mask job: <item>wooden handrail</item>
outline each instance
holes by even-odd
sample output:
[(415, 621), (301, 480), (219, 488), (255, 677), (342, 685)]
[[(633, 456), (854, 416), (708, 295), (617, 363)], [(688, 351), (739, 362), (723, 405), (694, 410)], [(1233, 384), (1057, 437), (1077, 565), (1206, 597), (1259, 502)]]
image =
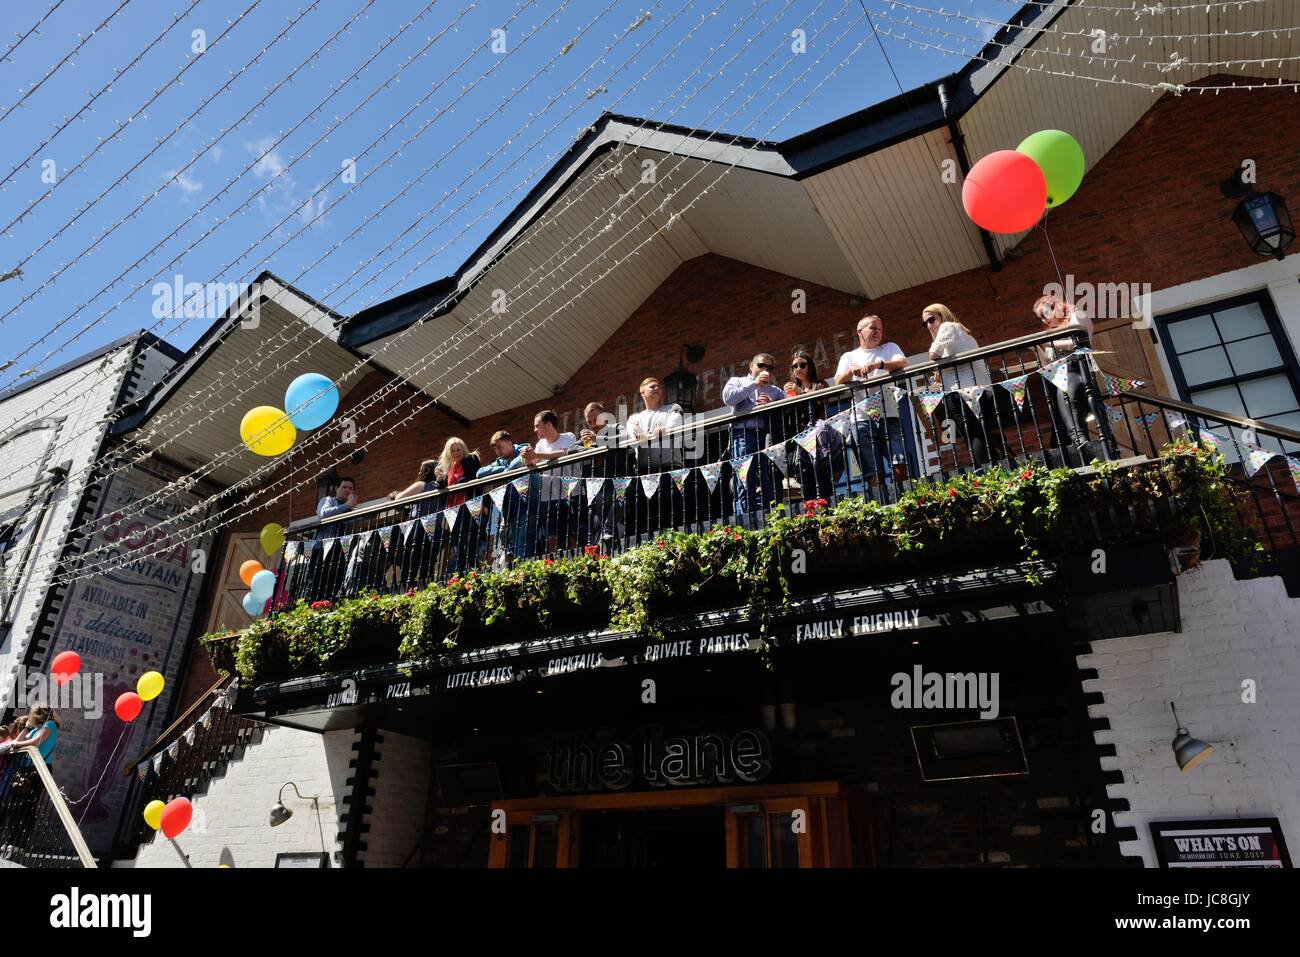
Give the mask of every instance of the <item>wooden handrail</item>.
[[(850, 395), (853, 389), (876, 388), (956, 366), (965, 365), (1010, 351), (1083, 334), (1083, 327), (1076, 323), (1002, 341), (949, 358), (918, 363), (888, 375), (875, 376), (868, 382), (830, 386), (815, 393), (789, 397), (769, 403), (763, 407), (763, 414), (771, 414), (815, 400), (821, 401)], [(297, 533), (314, 528), (321, 528), (396, 508), (407, 508), (422, 501), (450, 494), (466, 494), (472, 497), (475, 489), (497, 484), (504, 479), (551, 468), (556, 461), (564, 466), (571, 466), (609, 451), (608, 447), (594, 447), (547, 462), (545, 466), (528, 466), (457, 484), (454, 489), (439, 489), (396, 500), (383, 500), (323, 519), (315, 516), (290, 522), (287, 531)], [(752, 417), (756, 413), (752, 410), (739, 415), (733, 414), (709, 419), (706, 425), (710, 430), (740, 419)], [(661, 440), (687, 434), (699, 428), (700, 424), (692, 424), (664, 432)], [(632, 450), (645, 446), (644, 441), (622, 443), (616, 448)]]
[(29, 759), (41, 780), (44, 788), (66, 832), (84, 867), (93, 869), (97, 866), (61, 793), (38, 747), (34, 745), (22, 744), (14, 748), (15, 751), (27, 751)]
[(158, 736), (148, 747), (145, 751), (133, 760), (122, 770), (123, 777), (129, 777), (142, 761), (152, 758), (161, 748), (161, 742), (190, 718), (207, 699), (223, 685), (231, 680), (229, 676), (221, 676), (204, 694), (200, 696), (176, 719), (165, 729)]

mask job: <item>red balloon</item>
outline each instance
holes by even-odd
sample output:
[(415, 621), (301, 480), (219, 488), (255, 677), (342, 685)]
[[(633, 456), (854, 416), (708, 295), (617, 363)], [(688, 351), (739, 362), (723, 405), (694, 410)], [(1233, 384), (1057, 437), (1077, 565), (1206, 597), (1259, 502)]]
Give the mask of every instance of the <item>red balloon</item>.
[(115, 703), (115, 712), (119, 718), (125, 722), (131, 722), (138, 716), (143, 706), (143, 701), (137, 693), (128, 691), (119, 696)]
[(193, 809), (190, 800), (184, 797), (178, 797), (167, 803), (162, 811), (161, 820), (161, 829), (167, 838), (173, 839), (183, 832), (191, 821)]
[(987, 155), (977, 162), (965, 179), (962, 191), (963, 205), (971, 221), (992, 233), (1014, 233), (1026, 230), (1035, 225), (1044, 212), (1047, 196), (1046, 181), (1041, 169), (1031, 157), (1013, 150), (1001, 150)]
[(52, 663), (51, 672), (55, 678), (58, 685), (64, 685), (71, 677), (79, 672), (81, 667), (81, 660), (79, 655), (72, 651), (65, 651), (56, 655)]

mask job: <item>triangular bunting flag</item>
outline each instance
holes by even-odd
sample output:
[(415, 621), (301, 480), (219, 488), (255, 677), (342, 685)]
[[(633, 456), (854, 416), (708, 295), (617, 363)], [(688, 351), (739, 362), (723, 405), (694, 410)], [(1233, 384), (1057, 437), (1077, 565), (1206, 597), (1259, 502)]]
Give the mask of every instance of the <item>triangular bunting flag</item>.
[(213, 719), (212, 711), (210, 707), (200, 718), (200, 722), (205, 729), (209, 728)]
[(1157, 421), (1160, 415), (1159, 411), (1153, 411), (1135, 416), (1134, 420), (1139, 426), (1148, 428)]
[(525, 475), (512, 480), (511, 485), (520, 496), (526, 497), (528, 494), (531, 476)]
[(433, 515), (428, 515), (420, 517), (419, 521), (423, 529), (427, 536), (433, 536), (437, 530), (439, 520), (437, 514)]
[(1207, 429), (1199, 429), (1200, 442), (1206, 445), (1213, 450), (1218, 451), (1224, 440), (1223, 437)]
[(356, 533), (338, 537), (338, 542), (345, 554), (350, 552), (357, 537)]
[(1172, 429), (1178, 429), (1183, 428), (1186, 424), (1185, 420), (1181, 417), (1176, 416), (1169, 418), (1169, 427)]
[(158, 752), (153, 758), (153, 768), (156, 773), (160, 772), (164, 756), (164, 752)]
[(605, 482), (605, 478), (589, 478), (585, 480), (585, 494), (588, 501), (591, 502), (595, 500), (603, 490)]
[(1300, 460), (1290, 456), (1286, 456), (1286, 461), (1294, 483), (1300, 490)]
[(733, 471), (737, 477), (742, 483), (747, 481), (748, 474), (754, 459), (754, 454), (737, 458), (731, 460)]
[(507, 486), (503, 486), (488, 492), (488, 497), (496, 508), (498, 512), (504, 512), (504, 497), (507, 490)]
[(691, 468), (681, 468), (672, 470), (668, 473), (672, 479), (679, 492), (684, 491), (684, 485), (691, 471)]
[(904, 402), (909, 393), (908, 390), (895, 385), (890, 387), (896, 402)]
[(580, 478), (572, 477), (565, 477), (561, 479), (563, 494), (566, 499), (570, 497), (576, 492), (582, 481)]
[(143, 761), (137, 767), (137, 775), (140, 781), (144, 781), (147, 779), (149, 768), (149, 761)]
[(379, 529), (378, 532), (382, 548), (386, 550), (390, 547), (392, 540), (395, 526), (387, 526)]
[(1246, 457), (1244, 466), (1248, 477), (1252, 477), (1270, 460), (1279, 453), (1256, 447), (1252, 447)]
[(882, 416), (883, 412), (883, 397), (882, 393), (873, 391), (869, 393), (855, 405), (860, 413), (872, 418), (878, 418)]
[(1102, 371), (1101, 375), (1107, 394), (1112, 395), (1129, 392), (1146, 384), (1141, 380), (1121, 378)]
[(647, 499), (652, 498), (657, 493), (660, 483), (660, 475), (656, 473), (657, 474), (641, 476), (640, 481), (643, 492)]
[(328, 556), (337, 543), (337, 538), (328, 538), (324, 540), (323, 549), (323, 556)]
[(1053, 384), (1060, 391), (1067, 391), (1070, 370), (1069, 366), (1065, 360), (1056, 360), (1040, 369), (1039, 372)]
[(961, 396), (973, 413), (980, 415), (980, 401), (985, 391), (985, 387), (977, 385), (976, 386), (966, 387), (959, 390)]
[(819, 429), (815, 427), (805, 430), (797, 435), (794, 440), (796, 444), (811, 456), (816, 454)]
[(285, 559), (291, 562), (296, 558), (300, 551), (301, 543), (297, 541), (287, 542), (285, 548)]
[(192, 726), (185, 731), (184, 737), (185, 741), (188, 746), (192, 746), (196, 735), (196, 728)]
[(1022, 410), (1024, 405), (1027, 391), (1027, 385), (1028, 375), (1023, 375), (1007, 379), (999, 383), (1010, 392), (1018, 410)]
[(409, 520), (396, 526), (397, 529), (403, 541), (408, 541), (416, 524), (416, 520)]
[(766, 455), (783, 475), (786, 474), (787, 466), (787, 450), (784, 444), (769, 447), (763, 450)]
[(927, 415), (933, 415), (934, 411), (944, 398), (944, 393), (940, 391), (926, 390), (918, 393), (918, 397)]
[(449, 532), (453, 530), (455, 522), (459, 512), (459, 505), (441, 510), (441, 515)]
[(619, 501), (624, 501), (628, 489), (632, 481), (632, 477), (617, 477), (612, 480), (616, 496)]
[(1123, 409), (1111, 407), (1108, 406), (1106, 409), (1109, 420), (1114, 423), (1120, 423), (1125, 421), (1126, 416)]
[(168, 747), (166, 752), (168, 756), (174, 760), (179, 751), (180, 744), (179, 740), (174, 740)]
[(476, 519), (480, 516), (484, 506), (483, 497), (479, 496), (468, 500), (464, 504), (471, 516)]
[(699, 471), (705, 481), (710, 493), (714, 491), (720, 479), (721, 473), (721, 464), (717, 463), (699, 466)]

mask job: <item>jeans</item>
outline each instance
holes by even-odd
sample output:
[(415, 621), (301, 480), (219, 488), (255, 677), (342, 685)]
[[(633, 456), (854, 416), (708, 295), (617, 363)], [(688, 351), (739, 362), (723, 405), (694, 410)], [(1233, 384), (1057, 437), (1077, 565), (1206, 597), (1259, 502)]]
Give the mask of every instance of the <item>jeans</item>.
[[(735, 508), (738, 514), (763, 508), (777, 496), (772, 461), (765, 455), (759, 455), (757, 460), (750, 466), (748, 482), (743, 482), (736, 475)], [(733, 428), (731, 435), (731, 458), (735, 459), (758, 452), (763, 448), (764, 430), (756, 428)], [(757, 484), (757, 491), (752, 487)]]
[(904, 434), (901, 420), (896, 417), (883, 417), (875, 419), (863, 417), (854, 421), (856, 454), (863, 476), (878, 475), (887, 480), (892, 480), (892, 466), (894, 462), (902, 463), (907, 461), (904, 451)]
[(1072, 357), (1065, 362), (1068, 369), (1067, 389), (1061, 390), (1049, 381), (1045, 382), (1051, 401), (1049, 405), (1058, 448), (1065, 446), (1067, 438), (1070, 444), (1079, 445), (1091, 440), (1087, 419), (1090, 412), (1094, 412), (1100, 424), (1102, 414), (1100, 410), (1091, 410), (1087, 388), (1089, 374), (1085, 357)]

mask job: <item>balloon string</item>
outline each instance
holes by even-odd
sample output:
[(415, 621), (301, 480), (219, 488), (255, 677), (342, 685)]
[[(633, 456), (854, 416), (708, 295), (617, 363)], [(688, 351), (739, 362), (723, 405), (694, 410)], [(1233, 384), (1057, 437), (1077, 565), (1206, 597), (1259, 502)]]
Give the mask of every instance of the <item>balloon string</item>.
[(1065, 288), (1065, 284), (1061, 274), (1047, 228), (1047, 217), (1050, 209), (1044, 211), (1043, 217), (1039, 224), (1043, 231), (1049, 253), (1057, 276), (1058, 281), (1063, 291)]
[[(76, 806), (94, 795), (102, 783), (110, 768), (115, 766), (114, 759), (130, 728), (130, 724), (124, 724), (122, 731), (104, 767), (99, 779), (89, 791), (77, 800), (67, 802), (72, 806)], [(76, 821), (79, 829), (82, 822), (91, 805), (87, 804)]]

